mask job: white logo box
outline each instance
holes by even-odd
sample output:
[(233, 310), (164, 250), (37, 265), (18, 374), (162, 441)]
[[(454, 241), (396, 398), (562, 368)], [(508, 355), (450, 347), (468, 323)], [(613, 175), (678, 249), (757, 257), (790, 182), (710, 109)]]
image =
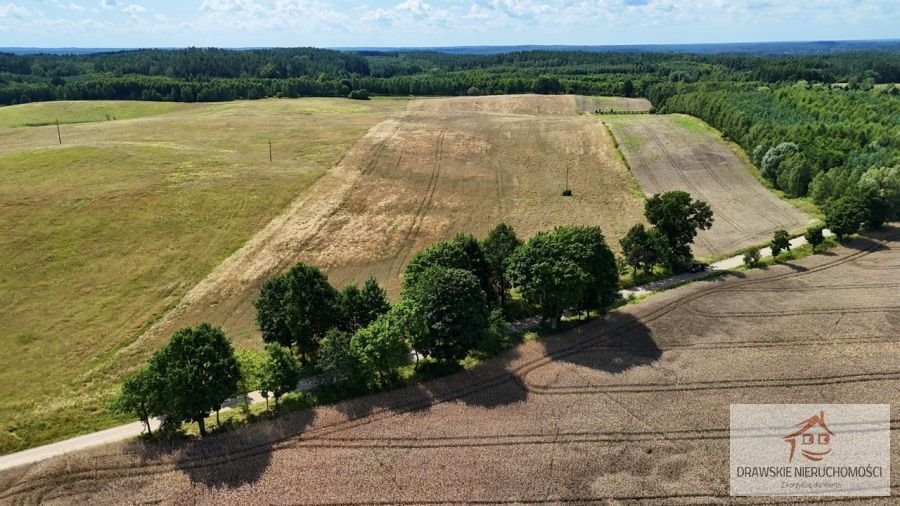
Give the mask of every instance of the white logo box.
[(890, 496), (890, 406), (886, 404), (732, 404), (730, 411), (730, 494), (736, 496)]

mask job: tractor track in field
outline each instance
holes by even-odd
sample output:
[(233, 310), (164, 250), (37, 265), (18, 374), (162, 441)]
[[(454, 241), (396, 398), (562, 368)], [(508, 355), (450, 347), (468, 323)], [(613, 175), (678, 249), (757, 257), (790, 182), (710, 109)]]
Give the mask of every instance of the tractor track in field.
[(584, 385), (580, 386), (554, 386), (527, 383), (527, 390), (530, 394), (545, 395), (620, 394), (640, 394), (660, 392), (674, 392), (709, 391), (743, 389), (776, 388), (794, 388), (800, 386), (818, 386), (848, 384), (864, 382), (889, 382), (900, 381), (900, 371), (891, 372), (841, 375), (829, 375), (809, 377), (798, 377), (763, 379), (720, 380), (710, 381), (686, 381), (675, 384), (659, 383), (614, 384), (601, 386)]
[[(680, 166), (661, 140), (660, 139), (658, 133), (645, 125), (642, 125), (643, 132), (651, 138), (653, 143), (668, 162), (671, 167), (678, 167)], [(688, 177), (684, 177), (679, 171), (678, 176), (682, 183), (690, 189), (692, 195), (698, 195), (701, 193), (693, 182)], [(705, 236), (697, 236), (695, 239), (705, 246), (707, 250), (713, 251), (717, 250)], [(737, 228), (737, 225), (730, 220), (726, 215), (719, 213), (714, 218), (724, 220), (733, 227)], [(653, 193), (658, 193), (665, 190), (659, 190)], [(654, 176), (652, 181), (658, 182)], [(646, 173), (651, 174), (652, 170)]]
[(645, 183), (645, 192), (652, 193), (675, 190), (684, 190), (709, 203), (713, 209), (715, 222), (710, 231), (703, 231), (695, 238), (699, 255), (715, 256), (764, 241), (777, 229), (794, 230), (809, 223), (808, 217), (764, 188), (746, 166), (722, 140), (706, 131), (696, 132), (681, 124), (678, 117), (662, 115), (608, 117), (603, 119), (616, 137), (623, 155), (637, 178)]
[(435, 141), (431, 174), (423, 197), (413, 218), (411, 225), (402, 239), (400, 253), (395, 258), (400, 261), (395, 262), (394, 272), (399, 274), (405, 266), (412, 252), (418, 234), (432, 204), (440, 176), (444, 147), (444, 141), (447, 131), (446, 129), (442, 129), (438, 134)]
[[(865, 269), (890, 269), (900, 267), (875, 264), (870, 254), (885, 251), (884, 242), (897, 239), (896, 232), (881, 241), (864, 242), (858, 251), (846, 250), (836, 259), (815, 258), (817, 265), (788, 272), (762, 273), (750, 279), (715, 282), (683, 290), (681, 298), (662, 296), (658, 303), (628, 309), (549, 340), (543, 349), (526, 344), (471, 371), (400, 390), (339, 404), (337, 421), (330, 407), (292, 414), (275, 421), (271, 432), (255, 432), (253, 427), (218, 437), (237, 441), (230, 445), (216, 445), (216, 437), (144, 459), (139, 453), (117, 453), (117, 448), (96, 450), (90, 462), (66, 458), (64, 468), (51, 462), (52, 473), (1, 481), (0, 501), (84, 501), (86, 488), (97, 498), (105, 490), (114, 495), (126, 479), (162, 481), (167, 474), (190, 473), (191, 486), (175, 485), (168, 493), (203, 503), (204, 484), (194, 481), (193, 472), (216, 473), (250, 460), (305, 451), (317, 452), (358, 451), (345, 464), (372, 457), (369, 468), (382, 490), (395, 492), (390, 500), (368, 495), (365, 500), (336, 501), (325, 492), (305, 500), (288, 499), (298, 503), (345, 504), (408, 504), (587, 503), (605, 500), (653, 502), (681, 501), (718, 503), (729, 498), (726, 485), (714, 482), (692, 491), (667, 493), (657, 487), (620, 494), (586, 490), (560, 497), (550, 480), (531, 494), (518, 496), (497, 492), (498, 499), (465, 498), (459, 495), (423, 495), (410, 500), (395, 468), (420, 449), (434, 452), (425, 465), (439, 465), (450, 450), (540, 447), (535, 452), (546, 457), (551, 470), (579, 471), (566, 468), (569, 455), (552, 449), (568, 445), (600, 445), (606, 447), (651, 443), (676, 446), (685, 454), (693, 443), (721, 445), (727, 438), (727, 431), (717, 424), (708, 429), (682, 426), (667, 430), (651, 425), (640, 410), (629, 409), (628, 395), (688, 395), (735, 391), (739, 392), (841, 385), (848, 387), (884, 382), (896, 393), (900, 371), (881, 371), (852, 374), (836, 371), (832, 374), (714, 380), (701, 378), (687, 382), (662, 370), (663, 381), (640, 382), (624, 378), (620, 384), (576, 370), (574, 377), (590, 384), (558, 385), (563, 369), (545, 369), (567, 359), (599, 351), (619, 351), (650, 359), (666, 351), (719, 350), (766, 350), (826, 346), (895, 344), (895, 338), (874, 333), (858, 337), (828, 336), (796, 341), (772, 341), (745, 339), (667, 343), (665, 337), (657, 347), (618, 344), (655, 322), (669, 322), (683, 311), (680, 317), (724, 318), (750, 318), (761, 313), (742, 310), (717, 312), (695, 307), (705, 298), (713, 297), (717, 304), (740, 292), (785, 292), (839, 294), (858, 289), (894, 289), (900, 284), (891, 282), (828, 285), (780, 286), (820, 272), (828, 272), (846, 265)], [(511, 408), (521, 401), (524, 410), (529, 403), (554, 402), (569, 403), (550, 411), (536, 426), (479, 435), (480, 414), (470, 413), (462, 423), (443, 428), (460, 434), (428, 433), (428, 427), (441, 428), (442, 414), (428, 414), (437, 407), (449, 411), (483, 396), (510, 396)], [(397, 230), (401, 248), (389, 268), (397, 274), (414, 251), (419, 236), (434, 235), (432, 222), (425, 219), (434, 211), (437, 185), (442, 183), (441, 199), (449, 190), (449, 181), (440, 179), (445, 155), (444, 140), (450, 127), (443, 126), (432, 140), (431, 174), (422, 173), (424, 192), (416, 197), (409, 228)], [(329, 221), (346, 206), (351, 194), (371, 192), (363, 182), (376, 177), (391, 178), (409, 165), (408, 180), (414, 177), (416, 150), (406, 151), (402, 142), (395, 162), (384, 155), (388, 145), (404, 126), (399, 121), (388, 134), (369, 147), (366, 161), (358, 165), (358, 175), (323, 219)], [(580, 394), (587, 403), (601, 397), (630, 415), (647, 430), (574, 429), (561, 427), (565, 413), (578, 409)], [(847, 309), (826, 300), (820, 314), (869, 315), (874, 319), (900, 308), (870, 305)], [(393, 419), (396, 425), (431, 415), (430, 422), (408, 436), (383, 434), (378, 423)], [(504, 196), (503, 164), (498, 159), (485, 180), (499, 202)], [(811, 313), (788, 308), (763, 312), (765, 321)], [(673, 168), (676, 156), (668, 151), (658, 131), (649, 136)], [(322, 238), (320, 227), (293, 244), (305, 247)], [(305, 463), (309, 483), (315, 483), (317, 469)], [(731, 189), (713, 172), (710, 177), (731, 196)], [(538, 381), (532, 373), (541, 370), (552, 382)], [(213, 491), (228, 498), (230, 485)], [(352, 202), (347, 213), (359, 211), (359, 202)], [(700, 340), (708, 325), (689, 338)], [(449, 165), (449, 177), (456, 177), (456, 165)], [(352, 486), (337, 497), (350, 498)], [(403, 459), (385, 452), (395, 450), (402, 452)], [(721, 221), (743, 231), (738, 222)], [(900, 423), (892, 419), (891, 430), (896, 432)], [(453, 134), (450, 150), (460, 141)], [(151, 499), (164, 502), (166, 495), (157, 495)], [(714, 170), (707, 163), (702, 164), (706, 173)], [(459, 154), (451, 151), (450, 164)], [(581, 137), (580, 146), (584, 151), (586, 140)], [(129, 500), (141, 497), (136, 491)], [(538, 133), (539, 142), (548, 138)], [(277, 480), (266, 487), (278, 486)]]
[[(548, 352), (546, 356), (531, 359), (512, 369), (471, 382), (467, 385), (436, 394), (427, 399), (401, 403), (378, 409), (369, 415), (311, 429), (305, 432), (255, 446), (233, 449), (217, 457), (208, 454), (195, 461), (180, 462), (177, 469), (214, 467), (230, 461), (283, 449), (313, 445), (318, 448), (328, 448), (329, 440), (340, 439), (338, 446), (345, 447), (346, 441), (359, 438), (336, 438), (335, 435), (382, 420), (469, 396), (507, 383), (511, 381), (530, 393), (540, 395), (613, 394), (629, 394), (658, 391), (685, 391), (796, 387), (900, 380), (900, 371), (862, 374), (838, 374), (825, 376), (690, 382), (677, 384), (629, 384), (558, 388), (528, 383), (528, 374), (556, 360), (594, 349), (606, 342), (626, 334), (637, 325), (645, 325), (710, 294), (734, 292), (745, 287), (755, 287), (802, 277), (856, 262), (874, 252), (883, 250), (880, 243), (872, 242), (862, 249), (799, 272), (794, 271), (748, 280), (737, 280), (724, 287), (713, 285), (687, 294), (650, 311), (633, 322), (602, 330), (598, 333)], [(72, 469), (62, 475), (15, 484), (0, 494), (0, 499), (7, 499), (32, 492), (32, 497), (47, 498), (42, 492), (60, 491), (63, 484), (104, 478), (117, 479), (127, 475), (144, 476), (174, 471), (170, 463), (143, 463), (130, 468), (119, 465), (106, 468), (99, 466), (82, 472)], [(552, 437), (553, 444), (570, 444), (594, 442), (615, 443), (616, 434), (604, 431), (565, 431)], [(550, 445), (549, 435), (510, 434), (500, 437), (519, 438), (510, 444)], [(637, 431), (619, 436), (622, 442), (655, 438), (659, 435), (651, 431)], [(683, 435), (673, 434), (668, 439), (682, 440), (718, 438), (692, 436), (694, 429), (684, 429)], [(463, 435), (456, 438), (465, 446), (479, 446), (478, 442), (485, 442), (486, 436), (471, 438)], [(396, 443), (389, 438), (369, 438), (377, 447), (390, 446)], [(426, 438), (417, 441), (433, 442), (439, 438)], [(897, 422), (893, 421), (892, 430), (897, 430)], [(66, 498), (64, 493), (54, 498)], [(839, 343), (841, 339), (829, 341)]]

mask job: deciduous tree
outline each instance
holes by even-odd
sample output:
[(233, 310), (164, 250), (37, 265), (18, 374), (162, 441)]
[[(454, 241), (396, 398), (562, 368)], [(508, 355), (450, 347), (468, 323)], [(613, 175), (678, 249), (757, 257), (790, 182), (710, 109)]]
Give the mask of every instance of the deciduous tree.
[(350, 350), (361, 370), (369, 380), (379, 385), (395, 377), (397, 368), (408, 362), (412, 343), (405, 337), (406, 332), (404, 319), (397, 312), (389, 312), (377, 319), (366, 327), (356, 332), (350, 340)]
[(805, 240), (806, 239), (807, 243), (811, 245), (813, 252), (815, 252), (817, 247), (824, 242), (823, 227), (819, 225), (815, 226), (809, 227), (804, 235)]
[(869, 222), (870, 218), (870, 212), (867, 204), (866, 198), (858, 192), (852, 192), (833, 201), (825, 207), (825, 220), (828, 227), (835, 235), (840, 240), (849, 235), (857, 233), (863, 225)]
[(282, 276), (266, 281), (261, 289), (260, 298), (256, 301), (257, 321), (262, 332), (263, 340), (268, 343), (274, 342), (287, 346), (295, 346), (303, 361), (314, 357), (319, 341), (327, 331), (338, 323), (340, 315), (338, 292), (330, 285), (326, 276), (316, 267), (302, 263), (298, 263)]
[(161, 399), (162, 413), (168, 418), (180, 420), (190, 420), (198, 423), (201, 435), (206, 435), (205, 418), (211, 412), (219, 410), (223, 402), (237, 391), (240, 372), (232, 345), (220, 328), (204, 323), (195, 327), (179, 329), (173, 336), (168, 344), (154, 355), (150, 367), (156, 370), (163, 390)]
[(756, 267), (759, 263), (761, 258), (761, 254), (758, 248), (753, 248), (744, 254), (743, 259), (743, 264), (749, 268)]
[(514, 252), (522, 243), (510, 226), (505, 223), (501, 223), (494, 228), (482, 243), (482, 248), (490, 270), (490, 280), (494, 291), (498, 296), (501, 307), (505, 307), (511, 285), (506, 273), (509, 259)]
[(786, 230), (776, 230), (774, 233), (770, 246), (773, 257), (777, 257), (782, 251), (790, 251), (790, 236)]
[(155, 368), (152, 364), (124, 381), (120, 394), (114, 400), (111, 407), (112, 411), (117, 413), (134, 415), (145, 424), (148, 434), (152, 435), (151, 418), (162, 413), (161, 402), (161, 396), (165, 395), (164, 386)]
[(412, 289), (408, 291), (407, 297), (418, 309), (428, 330), (427, 334), (416, 343), (418, 352), (442, 360), (454, 361), (465, 357), (468, 352), (475, 347), (487, 325), (488, 309), (485, 296), (478, 279), (469, 271), (455, 268), (431, 267), (419, 274), (419, 279)]
[(667, 261), (666, 240), (655, 228), (647, 228), (642, 223), (632, 227), (620, 241), (620, 245), (627, 264), (632, 267), (633, 273), (640, 269), (646, 274), (650, 274), (655, 266)]
[(340, 320), (340, 326), (343, 330), (352, 333), (367, 326), (390, 309), (386, 291), (380, 287), (375, 279), (370, 277), (364, 284), (361, 290), (355, 285), (348, 285), (340, 293), (339, 302), (341, 315)]
[(296, 390), (301, 374), (301, 366), (294, 356), (290, 349), (277, 343), (268, 343), (266, 347), (266, 357), (262, 372), (260, 385), (262, 390), (273, 393), (276, 408), (281, 397), (286, 393)]
[(582, 270), (588, 274), (589, 278), (581, 290), (582, 296), (579, 302), (582, 309), (586, 310), (604, 307), (614, 301), (618, 288), (619, 277), (614, 255), (606, 243), (600, 228), (595, 226), (562, 226), (554, 229), (553, 235), (563, 244), (569, 258), (573, 260)]
[(645, 216), (667, 240), (670, 254), (669, 264), (674, 266), (679, 263), (689, 262), (692, 257), (690, 246), (693, 242), (699, 230), (708, 230), (712, 225), (714, 220), (712, 211), (707, 203), (699, 200), (693, 200), (688, 192), (680, 191), (672, 191), (651, 196), (645, 203)]
[(532, 237), (509, 258), (508, 275), (513, 284), (526, 301), (540, 307), (544, 318), (549, 318), (552, 326), (556, 325), (564, 309), (573, 307), (583, 300), (587, 284), (591, 282), (591, 274), (582, 267), (570, 254), (567, 244), (560, 240), (558, 234), (551, 232), (541, 232)]
[(356, 379), (359, 374), (359, 365), (350, 350), (350, 340), (353, 335), (335, 328), (328, 331), (322, 340), (316, 363), (323, 379), (329, 383), (338, 383), (343, 381)]
[(491, 283), (490, 267), (480, 244), (473, 236), (460, 234), (449, 241), (439, 242), (431, 245), (418, 253), (411, 259), (406, 268), (403, 281), (403, 290), (407, 291), (415, 286), (418, 282), (420, 275), (431, 267), (454, 268), (467, 270), (475, 275), (489, 302), (494, 301), (494, 295)]

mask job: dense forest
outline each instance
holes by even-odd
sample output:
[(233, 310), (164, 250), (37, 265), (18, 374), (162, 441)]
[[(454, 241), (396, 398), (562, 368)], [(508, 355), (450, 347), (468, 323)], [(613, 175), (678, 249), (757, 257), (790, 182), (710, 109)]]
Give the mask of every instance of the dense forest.
[[(570, 93), (648, 96), (654, 88), (679, 83), (760, 83), (771, 85), (802, 80), (826, 84), (848, 82), (852, 88), (866, 88), (878, 83), (900, 82), (900, 52), (849, 52), (816, 56), (697, 55), (673, 53), (531, 51), (486, 55), (457, 55), (435, 52), (344, 52), (311, 48), (250, 50), (192, 49), (178, 50), (143, 50), (74, 55), (17, 55), (0, 53), (0, 105), (56, 99), (116, 99), (198, 101), (249, 99), (272, 96), (346, 96), (353, 89), (365, 89), (372, 93), (398, 95), (449, 95), (515, 93)], [(672, 87), (658, 98), (677, 89)]]
[[(681, 112), (702, 118), (742, 146), (773, 185), (793, 197), (811, 196), (821, 206), (853, 190), (880, 193), (883, 199), (896, 201), (900, 188), (900, 99), (895, 83), (900, 82), (900, 51), (854, 51), (814, 55), (766, 56), (759, 55), (565, 51), (536, 50), (494, 54), (470, 55), (423, 51), (371, 51), (345, 52), (312, 48), (237, 50), (191, 48), (179, 50), (145, 50), (65, 55), (0, 53), (0, 105), (55, 100), (123, 99), (185, 102), (311, 96), (366, 98), (370, 95), (469, 95), (522, 93), (645, 96), (658, 112)], [(897, 219), (898, 205), (885, 205), (877, 219)]]

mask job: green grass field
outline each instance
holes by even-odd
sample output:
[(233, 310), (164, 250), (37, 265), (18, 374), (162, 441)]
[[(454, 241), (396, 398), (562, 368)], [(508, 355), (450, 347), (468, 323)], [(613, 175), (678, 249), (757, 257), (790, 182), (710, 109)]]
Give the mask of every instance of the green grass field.
[[(406, 104), (399, 100), (377, 100), (363, 103), (339, 99), (299, 99), (212, 104), (98, 103), (57, 102), (0, 108), (0, 286), (3, 307), (0, 322), (0, 406), (0, 454), (107, 427), (117, 421), (103, 409), (122, 377), (137, 365), (116, 354), (287, 205), (338, 160), (371, 127)], [(64, 123), (62, 147), (56, 140), (55, 117)], [(47, 123), (50, 118), (52, 126), (11, 128), (15, 125)], [(275, 162), (268, 162), (268, 141), (272, 139)]]
[(55, 125), (57, 120), (62, 124), (71, 124), (130, 119), (158, 115), (180, 110), (205, 107), (201, 104), (191, 105), (166, 102), (97, 101), (62, 101), (60, 102), (44, 102), (28, 104), (12, 107), (0, 107), (0, 128), (11, 128), (27, 126), (34, 126)]

